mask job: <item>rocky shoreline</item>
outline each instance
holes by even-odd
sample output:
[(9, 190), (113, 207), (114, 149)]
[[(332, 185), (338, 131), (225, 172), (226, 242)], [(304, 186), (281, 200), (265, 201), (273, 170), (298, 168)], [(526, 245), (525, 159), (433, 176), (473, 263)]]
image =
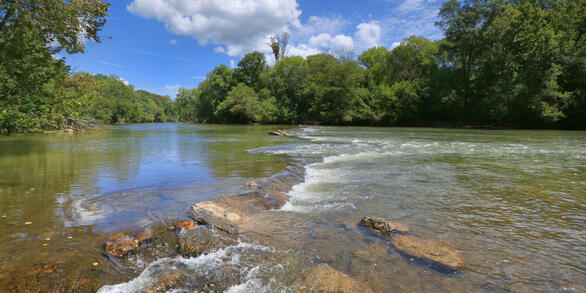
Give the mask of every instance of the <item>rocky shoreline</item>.
[[(246, 193), (193, 204), (190, 210), (191, 219), (178, 222), (166, 227), (161, 225), (152, 227), (142, 232), (125, 234), (119, 233), (111, 236), (103, 246), (104, 252), (110, 257), (122, 260), (133, 254), (146, 263), (162, 258), (185, 257), (197, 257), (239, 244), (239, 235), (261, 235), (262, 241), (270, 238), (274, 242), (286, 242), (292, 239), (279, 239), (278, 217), (285, 216), (276, 212), (290, 199), (287, 193), (293, 186), (304, 181), (305, 167), (313, 161), (300, 161), (292, 165), (284, 172), (271, 177), (263, 182), (247, 182), (245, 186), (253, 190)], [(437, 240), (420, 238), (409, 234), (409, 228), (405, 224), (393, 222), (379, 217), (365, 217), (355, 226), (367, 233), (375, 234), (387, 241), (393, 249), (405, 257), (418, 259), (424, 265), (441, 272), (454, 272), (464, 269), (463, 259), (449, 244)], [(359, 276), (351, 277), (327, 264), (318, 262), (304, 267), (295, 278), (291, 277), (291, 288), (296, 292), (374, 292)], [(180, 273), (161, 276), (154, 287), (142, 288), (145, 292), (159, 292), (169, 290), (181, 285), (185, 276)], [(204, 282), (197, 285), (201, 289), (212, 289), (220, 291), (228, 289), (227, 284), (208, 283)]]

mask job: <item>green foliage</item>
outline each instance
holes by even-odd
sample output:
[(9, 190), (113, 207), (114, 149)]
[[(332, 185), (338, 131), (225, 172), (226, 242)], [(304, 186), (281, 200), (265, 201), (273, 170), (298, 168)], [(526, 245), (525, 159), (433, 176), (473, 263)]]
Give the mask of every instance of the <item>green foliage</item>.
[(245, 56), (238, 64), (238, 66), (235, 71), (235, 74), (238, 81), (256, 89), (259, 90), (262, 85), (261, 80), (261, 75), (266, 69), (266, 62), (265, 57), (262, 53), (255, 51), (255, 52), (247, 54)]
[(586, 129), (586, 3), (582, 0), (486, 0), (446, 1), (440, 10), (438, 26), (444, 31), (445, 38), (434, 42), (412, 35), (391, 51), (379, 46), (365, 51), (355, 61), (350, 51), (336, 52), (338, 58), (325, 54), (303, 57), (285, 57), (288, 35), (273, 39), (269, 44), (278, 62), (271, 68), (261, 52), (246, 54), (233, 71), (225, 65), (217, 66), (196, 89), (180, 89), (176, 101), (127, 86), (115, 76), (92, 75), (87, 73), (71, 74), (63, 60), (55, 60), (51, 55), (61, 50), (71, 53), (84, 52), (81, 37), (100, 42), (98, 33), (104, 24), (108, 5), (99, 0), (46, 1), (22, 0), (0, 1), (0, 133), (7, 133), (42, 130), (48, 127), (59, 128), (67, 118), (98, 119), (106, 123), (171, 121), (175, 119), (203, 123), (303, 123), (384, 125), (449, 123), (456, 124), (483, 124), (526, 127), (558, 127)]
[(228, 93), (227, 97), (223, 102), (219, 104), (216, 110), (216, 114), (220, 119), (221, 121), (245, 123), (246, 122), (259, 122), (262, 118), (260, 108), (260, 104), (258, 96), (254, 90), (243, 83), (239, 83)]

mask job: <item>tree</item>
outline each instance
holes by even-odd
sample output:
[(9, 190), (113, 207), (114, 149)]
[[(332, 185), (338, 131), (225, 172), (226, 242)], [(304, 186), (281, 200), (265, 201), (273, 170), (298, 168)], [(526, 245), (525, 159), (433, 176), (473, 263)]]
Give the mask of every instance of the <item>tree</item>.
[(247, 122), (259, 122), (262, 118), (259, 99), (254, 89), (242, 83), (240, 83), (228, 93), (227, 97), (223, 102), (219, 104), (216, 110), (216, 114), (223, 122), (236, 122), (240, 123)]
[(270, 39), (268, 43), (267, 43), (271, 49), (275, 58), (275, 62), (278, 62), (285, 57), (286, 52), (289, 39), (289, 35), (286, 31), (279, 36), (276, 36), (270, 37)]
[(288, 122), (301, 122), (307, 119), (310, 106), (310, 101), (305, 91), (308, 85), (308, 72), (307, 61), (301, 57), (296, 56), (294, 57), (287, 57), (278, 62), (268, 73), (267, 80), (267, 86), (275, 97), (277, 104), (280, 109), (280, 117), (275, 117), (277, 121)]
[(265, 56), (261, 53), (255, 50), (255, 52), (247, 54), (245, 56), (238, 64), (238, 66), (235, 71), (236, 76), (238, 81), (244, 83), (248, 86), (253, 88), (256, 90), (260, 90), (262, 87), (260, 75), (266, 70), (266, 63)]
[(68, 77), (69, 69), (62, 60), (55, 60), (52, 55), (62, 50), (72, 53), (84, 52), (85, 41), (95, 41), (100, 42), (101, 38), (98, 34), (106, 22), (105, 18), (109, 4), (99, 0), (74, 0), (70, 1), (54, 0), (5, 0), (0, 3), (0, 110), (0, 133), (31, 131), (37, 131), (48, 126), (58, 127), (66, 116), (71, 114), (70, 103), (65, 99), (64, 84)]
[(222, 65), (215, 68), (212, 72), (208, 73), (205, 80), (199, 84), (198, 90), (199, 94), (199, 98), (196, 105), (197, 115), (196, 113), (197, 121), (204, 122), (214, 122), (219, 121), (215, 113), (217, 106), (225, 100), (228, 93), (237, 82), (236, 73), (225, 65)]
[(309, 111), (309, 119), (325, 123), (334, 124), (346, 124), (356, 121), (366, 121), (373, 117), (371, 110), (365, 102), (366, 92), (362, 86), (364, 82), (364, 70), (353, 61), (349, 61), (341, 62), (333, 56), (325, 54), (319, 55), (309, 56), (307, 60), (309, 76), (309, 85), (306, 90), (308, 96), (312, 97), (311, 105)]
[(98, 34), (106, 23), (105, 17), (110, 4), (100, 0), (73, 0), (69, 1), (55, 0), (5, 0), (0, 5), (0, 34), (5, 36), (18, 31), (22, 27), (35, 31), (36, 37), (43, 41), (47, 46), (51, 46), (54, 53), (64, 48), (69, 54), (84, 52), (85, 42), (91, 40), (101, 43), (101, 38)]

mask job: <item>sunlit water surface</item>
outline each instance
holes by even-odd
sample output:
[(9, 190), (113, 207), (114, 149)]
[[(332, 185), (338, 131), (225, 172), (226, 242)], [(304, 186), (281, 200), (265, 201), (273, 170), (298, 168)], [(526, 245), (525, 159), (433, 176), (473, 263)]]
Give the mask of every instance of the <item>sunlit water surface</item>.
[[(288, 285), (298, 272), (314, 262), (326, 262), (341, 271), (366, 282), (377, 292), (563, 291), (586, 292), (586, 133), (547, 131), (488, 131), (436, 129), (321, 127), (303, 127), (292, 130), (295, 138), (269, 137), (265, 132), (275, 127), (253, 126), (203, 126), (175, 124), (121, 126), (104, 132), (81, 135), (55, 135), (15, 136), (0, 140), (0, 282), (19, 274), (17, 269), (36, 267), (50, 261), (65, 263), (74, 269), (90, 271), (103, 281), (93, 285), (120, 284), (101, 288), (102, 292), (124, 292), (141, 290), (165, 271), (180, 270), (194, 276), (230, 283), (227, 290), (231, 292), (290, 291)], [(322, 159), (307, 168), (305, 182), (294, 187), (289, 193), (292, 198), (279, 213), (282, 222), (275, 234), (290, 235), (288, 241), (260, 243), (246, 236), (236, 245), (196, 258), (164, 259), (139, 266), (140, 276), (120, 276), (116, 263), (105, 261), (99, 250), (105, 232), (145, 228), (152, 223), (186, 217), (190, 204), (244, 191), (243, 183), (280, 172), (295, 159)], [(439, 272), (394, 251), (384, 240), (362, 232), (355, 224), (366, 215), (382, 216), (409, 225), (411, 235), (448, 242), (463, 255), (467, 269), (456, 273)], [(229, 280), (219, 273), (228, 266), (235, 273)], [(115, 269), (97, 270), (90, 265), (96, 261)]]

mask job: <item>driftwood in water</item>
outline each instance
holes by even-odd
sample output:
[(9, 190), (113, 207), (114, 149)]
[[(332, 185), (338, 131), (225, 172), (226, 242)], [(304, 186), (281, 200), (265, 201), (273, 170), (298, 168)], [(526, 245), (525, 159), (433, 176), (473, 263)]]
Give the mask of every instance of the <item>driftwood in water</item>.
[(283, 130), (274, 130), (276, 131), (271, 131), (268, 133), (269, 135), (278, 136), (290, 136), (292, 135), (287, 132)]

